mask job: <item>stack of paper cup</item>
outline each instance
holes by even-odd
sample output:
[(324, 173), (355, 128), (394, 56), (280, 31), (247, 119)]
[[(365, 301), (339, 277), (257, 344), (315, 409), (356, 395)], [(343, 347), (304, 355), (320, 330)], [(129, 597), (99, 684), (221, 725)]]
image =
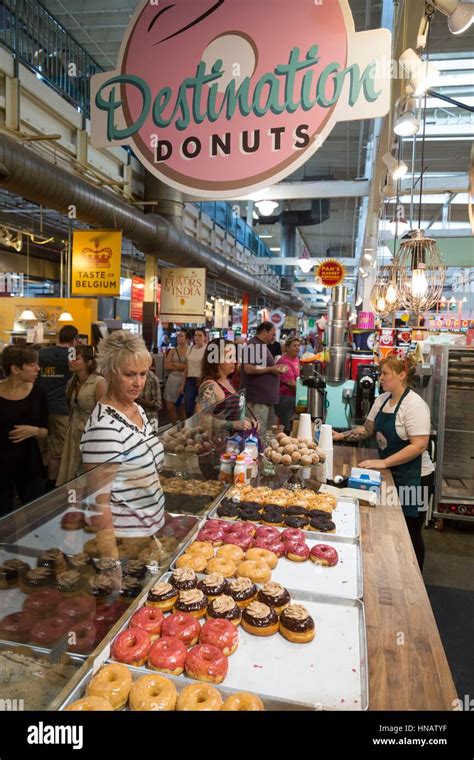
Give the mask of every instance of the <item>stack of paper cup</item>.
[(321, 427), (319, 441), (319, 448), (323, 451), (326, 456), (326, 479), (332, 481), (334, 477), (333, 468), (333, 449), (332, 426), (324, 423)]
[(299, 440), (303, 440), (312, 441), (312, 423), (310, 414), (304, 413), (300, 415), (297, 437)]

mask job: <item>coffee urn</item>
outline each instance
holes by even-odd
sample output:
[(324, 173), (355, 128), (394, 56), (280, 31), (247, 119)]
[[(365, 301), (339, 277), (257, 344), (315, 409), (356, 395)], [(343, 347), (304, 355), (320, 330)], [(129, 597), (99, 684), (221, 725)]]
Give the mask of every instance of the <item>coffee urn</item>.
[(311, 417), (312, 421), (319, 421), (324, 422), (326, 409), (326, 384), (320, 373), (321, 369), (321, 362), (309, 362), (303, 364), (302, 371), (302, 384), (308, 389), (307, 412)]
[(341, 285), (334, 288), (331, 300), (328, 305), (327, 343), (329, 359), (326, 370), (326, 381), (334, 383), (339, 383), (345, 381), (348, 376), (349, 348), (348, 345), (348, 329), (349, 307), (347, 300), (347, 287)]

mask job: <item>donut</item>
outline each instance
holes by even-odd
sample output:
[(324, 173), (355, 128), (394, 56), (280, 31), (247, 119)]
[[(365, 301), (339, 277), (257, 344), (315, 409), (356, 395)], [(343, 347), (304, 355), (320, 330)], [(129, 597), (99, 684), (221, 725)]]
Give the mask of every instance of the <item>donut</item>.
[(195, 571), (189, 567), (182, 567), (175, 570), (170, 577), (169, 581), (178, 591), (189, 590), (197, 588), (198, 580)]
[(156, 640), (160, 635), (164, 618), (162, 610), (156, 607), (144, 606), (138, 610), (132, 615), (129, 626), (131, 628), (140, 628), (148, 633), (151, 641)]
[(63, 600), (58, 606), (57, 609), (58, 614), (64, 616), (73, 621), (79, 621), (94, 614), (96, 607), (95, 601), (88, 596), (82, 594), (71, 598)]
[(186, 675), (191, 678), (198, 680), (206, 681), (217, 684), (221, 683), (225, 679), (228, 669), (228, 659), (218, 647), (207, 644), (198, 644), (191, 649), (187, 654), (185, 664)]
[(217, 509), (217, 514), (222, 518), (231, 521), (237, 520), (238, 516), (239, 516), (240, 510), (238, 506), (234, 504), (225, 504), (227, 505), (220, 504)]
[(229, 533), (246, 536), (253, 538), (258, 528), (258, 526), (253, 523), (249, 522), (239, 522), (231, 526)]
[(93, 572), (92, 559), (87, 553), (83, 552), (72, 556), (68, 556), (67, 559), (68, 564), (71, 570), (75, 570), (79, 572), (83, 578), (89, 577)]
[(266, 526), (263, 525), (258, 527), (256, 531), (255, 538), (257, 540), (261, 538), (266, 539), (272, 538), (273, 539), (278, 539), (280, 536), (280, 531), (276, 527)]
[(139, 628), (133, 628), (119, 633), (114, 640), (111, 649), (111, 654), (113, 658), (119, 662), (138, 667), (144, 666), (151, 643), (150, 635), (145, 631)]
[(258, 561), (261, 560), (265, 562), (272, 569), (276, 568), (278, 561), (278, 557), (272, 552), (267, 549), (263, 548), (259, 548), (255, 547), (250, 549), (246, 552), (245, 559), (250, 561), (254, 560)]
[(305, 535), (303, 531), (299, 529), (287, 528), (281, 534), (281, 540), (283, 543), (290, 542), (299, 542), (303, 543), (305, 540)]
[(215, 573), (221, 575), (225, 578), (235, 577), (236, 568), (236, 564), (232, 560), (220, 558), (216, 558), (212, 559), (207, 562), (206, 569), (206, 574)]
[(187, 649), (184, 643), (178, 639), (170, 637), (163, 637), (152, 643), (148, 655), (148, 667), (154, 670), (177, 676), (182, 674), (184, 670), (184, 666), (187, 654)]
[(185, 687), (181, 692), (178, 697), (176, 708), (177, 711), (220, 711), (222, 708), (222, 699), (217, 689), (209, 685), (202, 683), (197, 684), (191, 684)]
[(310, 550), (310, 559), (316, 563), (325, 566), (336, 566), (339, 558), (336, 549), (328, 545), (322, 544), (317, 544)]
[(133, 577), (142, 580), (145, 578), (147, 570), (145, 563), (138, 559), (134, 559), (127, 562), (124, 567), (124, 571), (125, 575)]
[(289, 528), (298, 529), (303, 529), (309, 526), (310, 520), (310, 516), (296, 515), (284, 516), (284, 525)]
[(199, 643), (206, 644), (219, 648), (225, 656), (231, 656), (237, 649), (239, 642), (239, 636), (237, 631), (237, 627), (228, 620), (221, 618), (208, 618), (200, 630)]
[(272, 511), (264, 511), (262, 514), (261, 519), (263, 526), (272, 527), (281, 527), (283, 524), (283, 513)]
[(217, 529), (221, 530), (225, 532), (231, 529), (231, 525), (226, 522), (222, 520), (212, 519), (208, 519), (205, 524), (204, 528)]
[(289, 605), (283, 611), (280, 617), (280, 633), (288, 640), (294, 643), (307, 643), (313, 640), (315, 635), (315, 626), (314, 621), (307, 610), (301, 605)]
[(30, 636), (31, 642), (48, 648), (60, 641), (70, 628), (70, 621), (64, 615), (60, 615), (56, 613), (53, 617), (42, 619), (34, 623), (31, 629)]
[(83, 529), (85, 525), (85, 517), (83, 513), (78, 511), (71, 511), (64, 514), (61, 520), (61, 529), (68, 531), (72, 531), (76, 530)]
[(183, 568), (192, 569), (195, 573), (200, 573), (204, 572), (206, 567), (207, 561), (204, 556), (197, 554), (191, 554), (185, 553), (179, 557), (176, 561), (176, 568)]
[(111, 704), (105, 699), (98, 697), (85, 697), (71, 703), (70, 705), (65, 708), (65, 711), (108, 711), (112, 710)]
[(137, 597), (140, 593), (143, 587), (142, 581), (137, 578), (130, 576), (124, 576), (122, 579), (119, 600), (123, 603), (129, 604), (131, 600)]
[(209, 603), (207, 610), (207, 614), (208, 618), (223, 619), (230, 621), (233, 625), (238, 626), (241, 621), (241, 612), (239, 607), (232, 597), (228, 595), (221, 595)]
[(97, 697), (106, 700), (111, 706), (112, 710), (122, 710), (126, 705), (132, 683), (132, 675), (128, 668), (123, 665), (114, 663), (104, 665), (100, 669), (92, 678), (86, 688), (86, 695), (89, 697)]
[(226, 534), (223, 529), (210, 528), (208, 529), (204, 528), (199, 531), (197, 536), (197, 540), (201, 542), (209, 542), (214, 546), (218, 546), (222, 545), (224, 538)]
[(117, 594), (119, 590), (119, 580), (111, 575), (100, 573), (89, 580), (87, 587), (90, 594), (100, 600)]
[(240, 577), (238, 578), (229, 580), (228, 584), (229, 588), (229, 592), (231, 596), (240, 608), (244, 608), (247, 606), (256, 598), (258, 590), (256, 585), (247, 577)]
[(42, 552), (39, 557), (37, 564), (37, 568), (48, 568), (58, 574), (66, 571), (67, 569), (66, 559), (64, 553), (59, 549), (53, 548)]
[(178, 597), (178, 590), (168, 582), (161, 582), (154, 585), (150, 590), (147, 596), (146, 605), (159, 608), (164, 612), (170, 611), (173, 607)]
[(308, 516), (308, 511), (306, 507), (307, 502), (305, 502), (299, 506), (288, 506), (285, 511), (285, 516)]
[(56, 585), (57, 591), (61, 593), (62, 597), (75, 595), (82, 588), (83, 582), (83, 578), (78, 570), (67, 570), (67, 571), (58, 575)]
[(246, 560), (238, 564), (236, 572), (237, 577), (246, 577), (255, 583), (267, 583), (271, 578), (271, 571), (267, 563), (262, 560)]
[(132, 711), (174, 711), (176, 706), (177, 698), (178, 694), (175, 686), (170, 680), (158, 674), (149, 674), (141, 677), (134, 682), (130, 690), (129, 699), (129, 706)]
[(197, 540), (187, 547), (187, 553), (195, 554), (199, 554), (208, 560), (214, 556), (214, 547), (212, 543), (208, 542), (198, 541)]
[(235, 544), (225, 544), (217, 550), (216, 557), (218, 558), (229, 559), (234, 562), (237, 563), (243, 560), (245, 555), (243, 549)]
[(241, 549), (244, 552), (248, 550), (252, 546), (253, 542), (253, 536), (243, 534), (242, 532), (236, 532), (232, 531), (227, 534), (225, 538), (225, 545), (234, 545)]
[(22, 576), (19, 577), (19, 585), (21, 589), (25, 594), (29, 594), (42, 588), (55, 584), (55, 575), (54, 571), (46, 567), (38, 567), (25, 572)]
[(273, 608), (278, 615), (280, 615), (283, 609), (289, 604), (291, 599), (288, 591), (280, 583), (271, 582), (264, 585), (259, 591), (257, 597), (257, 601)]
[[(94, 649), (96, 637), (96, 627), (92, 621), (86, 620), (78, 623), (68, 630), (68, 644), (67, 651), (78, 654), (90, 654)], [(75, 643), (71, 643), (72, 636), (74, 637), (73, 642)]]
[(218, 573), (210, 573), (203, 578), (198, 584), (198, 588), (206, 595), (209, 601), (211, 601), (218, 596), (227, 592), (228, 586), (227, 578)]
[(301, 562), (307, 560), (310, 554), (309, 547), (305, 543), (297, 542), (291, 542), (287, 541), (285, 545), (285, 554), (286, 558), (292, 561)]
[(255, 508), (249, 507), (244, 507), (246, 508), (241, 508), (240, 513), (240, 520), (245, 521), (250, 521), (258, 524), (261, 520), (261, 515), (260, 511)]
[(236, 692), (225, 700), (221, 710), (226, 711), (264, 711), (265, 709), (263, 703), (258, 696), (245, 692)]
[(274, 609), (257, 601), (253, 601), (250, 605), (243, 610), (242, 617), (242, 626), (244, 630), (253, 635), (262, 636), (268, 636), (276, 634), (279, 628), (279, 622), (278, 617)]
[(123, 614), (123, 606), (118, 602), (116, 601), (111, 603), (101, 605), (98, 609), (93, 619), (95, 624), (104, 625), (108, 625), (109, 629)]
[(38, 619), (35, 615), (27, 611), (8, 614), (0, 622), (0, 638), (10, 641), (21, 643), (25, 643), (29, 641), (32, 628)]
[(329, 519), (325, 519), (321, 517), (311, 518), (309, 529), (313, 531), (325, 533), (335, 533), (336, 529), (335, 523)]
[(27, 563), (14, 559), (6, 560), (0, 567), (0, 589), (7, 589), (17, 586), (20, 576), (31, 569)]
[(277, 540), (274, 542), (270, 542), (264, 547), (275, 554), (279, 559), (285, 555), (285, 545), (281, 541)]
[(177, 639), (181, 641), (188, 647), (190, 647), (197, 643), (201, 628), (199, 622), (193, 615), (186, 612), (178, 612), (170, 615), (164, 619), (161, 631), (162, 637), (168, 637)]
[(192, 589), (185, 591), (180, 591), (176, 602), (173, 609), (174, 612), (183, 612), (188, 613), (196, 619), (200, 619), (205, 616), (208, 600), (207, 596), (199, 589)]
[[(36, 591), (28, 595), (23, 604), (23, 610), (37, 617), (46, 617), (51, 616), (58, 606), (58, 605), (64, 601), (63, 595), (54, 589), (45, 589), (40, 591)], [(95, 604), (93, 606), (95, 609)]]

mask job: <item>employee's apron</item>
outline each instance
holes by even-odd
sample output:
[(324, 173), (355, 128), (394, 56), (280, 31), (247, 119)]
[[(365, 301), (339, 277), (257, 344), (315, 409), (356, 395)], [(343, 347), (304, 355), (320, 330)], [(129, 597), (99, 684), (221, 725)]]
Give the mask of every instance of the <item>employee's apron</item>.
[[(398, 465), (390, 468), (398, 493), (401, 506), (406, 517), (418, 517), (418, 509), (422, 506), (421, 471), (421, 454), (414, 459), (404, 464)], [(394, 413), (384, 413), (383, 408), (390, 398), (389, 396), (381, 407), (374, 421), (375, 431), (379, 455), (382, 460), (399, 452), (409, 445), (411, 441), (401, 439), (396, 431), (396, 415), (404, 399), (409, 392), (407, 388), (396, 407)]]

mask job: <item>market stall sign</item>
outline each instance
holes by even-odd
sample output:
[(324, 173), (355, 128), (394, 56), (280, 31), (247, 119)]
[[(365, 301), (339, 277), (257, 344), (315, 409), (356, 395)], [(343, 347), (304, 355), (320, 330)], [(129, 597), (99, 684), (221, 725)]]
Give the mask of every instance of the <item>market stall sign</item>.
[(132, 276), (131, 293), (130, 318), (135, 321), (143, 322), (143, 307), (145, 292), (145, 281), (143, 278)]
[(206, 291), (206, 268), (175, 268), (162, 270), (161, 295), (161, 321), (168, 322), (204, 324), (205, 319)]
[(320, 284), (326, 287), (335, 287), (343, 282), (346, 273), (344, 265), (336, 259), (327, 259), (318, 266), (316, 270), (316, 278)]
[(285, 321), (285, 325), (286, 329), (298, 329), (298, 316), (294, 315), (287, 315)]
[(122, 232), (107, 230), (89, 230), (85, 231), (74, 231), (72, 247), (72, 263), (71, 294), (76, 295), (97, 297), (98, 296), (115, 296), (120, 295)]
[(285, 323), (285, 319), (286, 317), (285, 313), (281, 310), (275, 310), (270, 313), (270, 320), (268, 320), (278, 328), (282, 327)]
[(145, 167), (166, 184), (200, 198), (222, 199), (257, 191), (281, 180), (301, 166), (319, 149), (338, 122), (375, 118), (387, 114), (390, 104), (390, 68), (391, 33), (385, 29), (356, 32), (348, 0), (291, 0), (291, 4), (261, 0), (177, 0), (171, 5), (141, 0), (130, 22), (121, 45), (117, 69), (96, 75), (91, 80), (91, 137), (94, 147), (129, 145)]

